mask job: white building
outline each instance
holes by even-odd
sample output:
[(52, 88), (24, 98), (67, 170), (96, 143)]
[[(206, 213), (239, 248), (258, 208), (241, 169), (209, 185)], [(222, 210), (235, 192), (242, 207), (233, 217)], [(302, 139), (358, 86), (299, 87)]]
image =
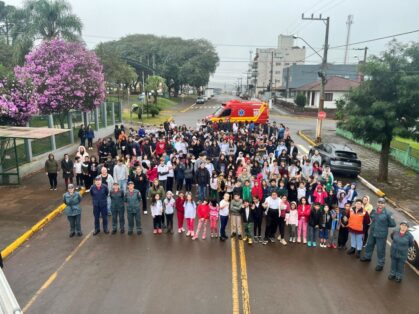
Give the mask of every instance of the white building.
[[(344, 78), (337, 76), (327, 77), (327, 81), (325, 87), (325, 95), (324, 108), (331, 109), (335, 109), (336, 107), (335, 101), (346, 97), (344, 96), (349, 92), (351, 88), (355, 88), (359, 86), (360, 82)], [(307, 100), (306, 102), (306, 106), (311, 107), (318, 108), (320, 102), (321, 80), (317, 80), (313, 82), (300, 87), (297, 89), (297, 93), (301, 93), (305, 95)]]
[(273, 91), (280, 89), (283, 85), (283, 75), (284, 69), (294, 64), (303, 64), (305, 61), (305, 47), (299, 48), (301, 47), (294, 46), (294, 40), (293, 36), (281, 35), (278, 36), (278, 47), (276, 48), (256, 49), (256, 55), (251, 66), (252, 79), (250, 83), (254, 86), (256, 95), (267, 90), (271, 87)]

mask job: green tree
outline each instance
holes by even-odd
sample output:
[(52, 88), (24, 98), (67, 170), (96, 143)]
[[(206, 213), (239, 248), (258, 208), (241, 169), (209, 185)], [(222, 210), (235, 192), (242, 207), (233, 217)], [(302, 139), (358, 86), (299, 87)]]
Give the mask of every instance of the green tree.
[(167, 90), (167, 86), (165, 82), (165, 79), (159, 76), (149, 76), (147, 79), (145, 88), (147, 92), (152, 92), (152, 93), (154, 100), (154, 104), (157, 104), (158, 92), (163, 92)]
[(14, 16), (16, 11), (15, 7), (11, 5), (7, 5), (2, 1), (0, 1), (0, 33), (3, 37), (4, 38), (7, 45), (11, 45), (12, 41), (12, 36), (11, 32), (14, 25), (14, 20), (15, 20)]
[(306, 104), (306, 96), (304, 94), (300, 93), (299, 92), (296, 96), (295, 101), (296, 105), (301, 108), (304, 108)]
[(107, 46), (103, 44), (100, 44), (96, 47), (95, 51), (101, 62), (102, 63), (106, 82), (111, 85), (115, 85), (119, 87), (122, 83), (127, 89), (129, 85), (131, 85), (138, 80), (138, 76), (134, 68), (129, 65), (123, 60), (120, 57), (118, 53), (113, 46)]
[(407, 46), (391, 41), (388, 49), (380, 56), (372, 56), (362, 69), (367, 78), (360, 86), (349, 93), (348, 100), (340, 109), (341, 120), (338, 124), (369, 144), (373, 142), (381, 144), (378, 179), (380, 181), (388, 181), (388, 164), (390, 149), (390, 144), (394, 136), (399, 135), (406, 137), (417, 137), (419, 113), (419, 93), (418, 89), (419, 79), (419, 44), (417, 43)]

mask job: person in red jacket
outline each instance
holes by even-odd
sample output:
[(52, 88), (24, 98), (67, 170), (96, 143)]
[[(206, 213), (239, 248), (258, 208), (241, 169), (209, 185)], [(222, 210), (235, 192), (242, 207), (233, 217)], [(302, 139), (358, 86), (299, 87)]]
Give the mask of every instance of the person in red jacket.
[(179, 195), (176, 200), (175, 203), (176, 210), (178, 223), (178, 233), (181, 233), (185, 231), (184, 227), (183, 229), (184, 221), (184, 204), (185, 200), (184, 193), (180, 191)]
[(200, 231), (203, 225), (203, 227), (202, 239), (206, 240), (207, 226), (209, 219), (210, 208), (209, 205), (208, 200), (204, 199), (201, 204), (198, 205), (197, 210), (198, 220), (199, 220), (196, 232), (192, 240), (196, 240), (199, 236)]
[(305, 196), (300, 199), (300, 203), (297, 208), (298, 214), (298, 223), (297, 242), (301, 244), (301, 239), (305, 245), (307, 242), (307, 231), (308, 223), (310, 215), (311, 207), (307, 202), (307, 200)]
[(254, 186), (252, 188), (251, 192), (252, 198), (257, 197), (260, 201), (263, 197), (263, 191), (261, 186), (258, 180), (255, 180), (254, 182)]
[(324, 188), (321, 184), (318, 184), (314, 192), (313, 193), (313, 203), (320, 203), (321, 207), (322, 206), (325, 204), (325, 200), (328, 196), (328, 195)]
[(155, 154), (157, 157), (161, 157), (165, 151), (166, 147), (166, 143), (164, 139), (165, 138), (160, 138), (158, 142), (156, 144)]
[(157, 167), (155, 164), (150, 170), (148, 170), (146, 174), (149, 182), (150, 182), (150, 184), (156, 179), (158, 178), (158, 174)]

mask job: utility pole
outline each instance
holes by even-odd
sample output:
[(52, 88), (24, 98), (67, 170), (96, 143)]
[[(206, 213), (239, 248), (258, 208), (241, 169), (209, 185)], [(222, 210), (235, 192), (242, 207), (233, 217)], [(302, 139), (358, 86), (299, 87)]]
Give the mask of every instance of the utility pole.
[(349, 56), (348, 50), (349, 46), (350, 36), (351, 26), (353, 23), (353, 15), (348, 15), (348, 18), (346, 23), (347, 25), (347, 32), (346, 43), (344, 59), (344, 64), (347, 64)]
[[(365, 48), (355, 48), (352, 50), (362, 50), (364, 51), (364, 55), (363, 59), (362, 64), (365, 65), (367, 60), (367, 55), (368, 47), (363, 47)], [(360, 70), (360, 81), (364, 81), (364, 72), (363, 74)]]
[[(319, 105), (318, 112), (322, 112), (324, 110), (325, 90), (325, 86), (327, 81), (326, 76), (327, 59), (329, 44), (328, 46), (329, 35), (329, 31), (330, 17), (323, 18), (321, 14), (316, 18), (312, 13), (311, 17), (307, 18), (302, 14), (302, 20), (323, 21), (326, 26), (325, 39), (323, 53), (322, 63), (321, 68), (321, 72), (318, 74), (321, 78), (321, 92)], [(321, 142), (322, 124), (322, 120), (318, 118), (317, 119), (316, 138), (316, 142), (319, 143)]]
[(272, 49), (271, 56), (271, 60), (270, 77), (269, 90), (271, 93), (272, 94), (273, 77), (273, 64), (274, 56), (274, 52)]

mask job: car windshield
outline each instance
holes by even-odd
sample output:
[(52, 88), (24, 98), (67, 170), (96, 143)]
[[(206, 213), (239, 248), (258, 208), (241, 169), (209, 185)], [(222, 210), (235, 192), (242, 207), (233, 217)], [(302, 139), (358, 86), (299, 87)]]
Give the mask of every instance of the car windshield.
[(353, 152), (343, 151), (335, 151), (336, 156), (341, 157), (347, 158), (350, 159), (357, 159), (357, 154)]
[(213, 116), (218, 117), (221, 113), (223, 111), (224, 107), (220, 106), (220, 107), (216, 109), (216, 110), (213, 114)]

